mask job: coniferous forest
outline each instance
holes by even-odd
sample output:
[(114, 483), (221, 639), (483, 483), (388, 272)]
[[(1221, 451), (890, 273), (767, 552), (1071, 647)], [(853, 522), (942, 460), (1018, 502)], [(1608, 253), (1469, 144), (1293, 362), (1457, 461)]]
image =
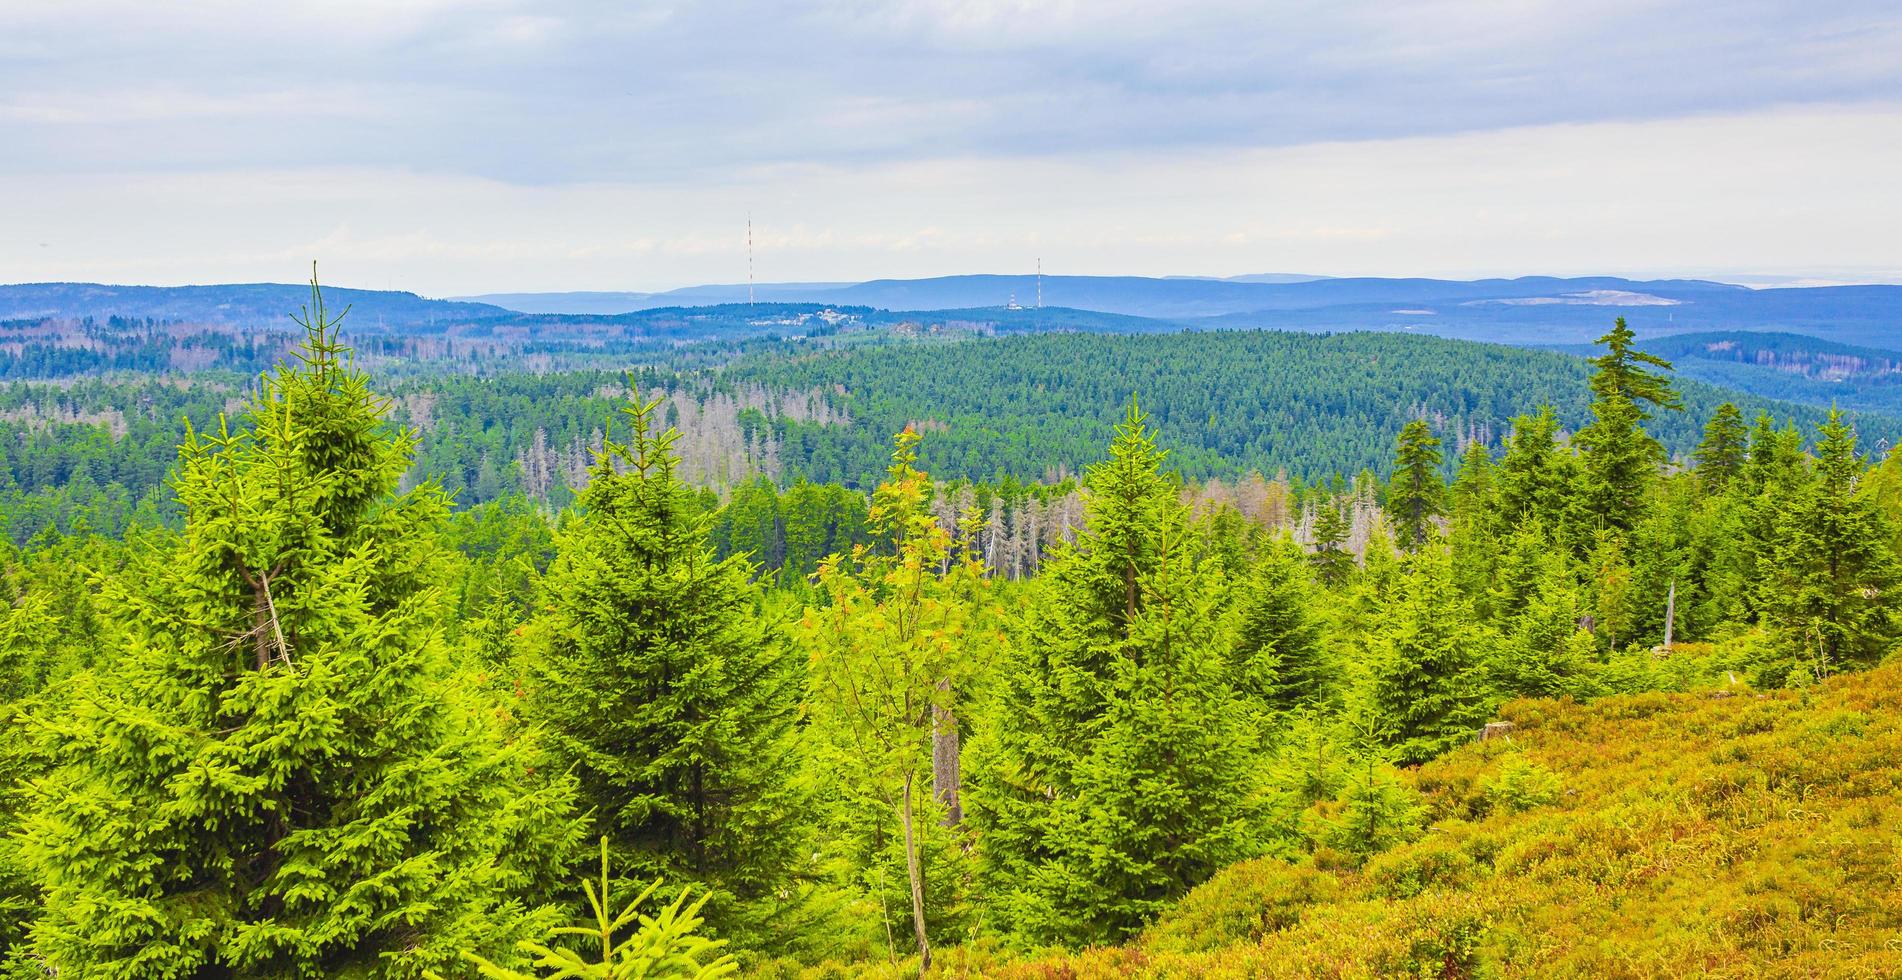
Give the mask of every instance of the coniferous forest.
[[(1888, 421), (1789, 409), (1682, 382), (1617, 319), (1584, 361), (1423, 338), (1232, 333), (876, 343), (658, 356), (620, 378), (593, 370), (387, 384), (363, 364), (314, 282), (300, 342), (252, 382), (101, 380), (101, 392), (148, 391), (145, 416), (85, 417), (77, 387), (57, 420), (16, 410), (0, 576), (1, 765), (0, 939), (11, 977), (656, 977), (1735, 974), (1891, 975), (1902, 967), (1894, 827), (1901, 817), (1902, 461), (1873, 448)], [(16, 407), (54, 404), (14, 387)]]

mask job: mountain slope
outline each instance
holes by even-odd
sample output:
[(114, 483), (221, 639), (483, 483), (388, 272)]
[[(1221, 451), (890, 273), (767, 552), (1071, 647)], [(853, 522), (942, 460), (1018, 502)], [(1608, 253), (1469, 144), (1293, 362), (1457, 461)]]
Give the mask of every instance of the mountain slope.
[(1038, 961), (1000, 970), (1007, 977), (1213, 976), (1895, 976), (1902, 973), (1902, 772), (1902, 663), (1809, 688), (1756, 694), (1737, 688), (1682, 695), (1643, 694), (1578, 705), (1540, 701), (1511, 703), (1503, 712), (1517, 727), (1510, 737), (1464, 747), (1404, 777), (1425, 796), (1432, 819), (1423, 835), (1356, 868), (1323, 851), (1297, 864), (1265, 859), (1232, 867), (1196, 890), (1131, 947)]

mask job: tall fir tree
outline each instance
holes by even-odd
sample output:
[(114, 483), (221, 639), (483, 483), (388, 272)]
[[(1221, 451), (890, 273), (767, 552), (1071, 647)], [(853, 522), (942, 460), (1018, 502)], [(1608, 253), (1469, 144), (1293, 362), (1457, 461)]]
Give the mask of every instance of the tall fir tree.
[(1827, 421), (1820, 426), (1812, 477), (1806, 486), (1783, 502), (1765, 616), (1800, 648), (1817, 674), (1849, 666), (1870, 666), (1887, 653), (1898, 639), (1897, 602), (1898, 567), (1891, 545), (1895, 529), (1862, 485), (1865, 467), (1856, 450), (1856, 436), (1839, 411), (1832, 408)]
[(1486, 445), (1475, 438), (1461, 457), (1460, 467), (1450, 493), (1448, 541), (1453, 550), (1454, 570), (1462, 592), (1474, 601), (1476, 609), (1482, 616), (1489, 612), (1487, 600), (1503, 547), (1508, 536), (1498, 505), (1497, 488), (1497, 467)]
[(1791, 422), (1779, 428), (1768, 413), (1760, 413), (1751, 432), (1748, 455), (1737, 480), (1733, 480), (1729, 494), (1739, 500), (1737, 522), (1740, 532), (1735, 563), (1744, 587), (1741, 597), (1750, 616), (1761, 620), (1767, 607), (1777, 602), (1775, 575), (1785, 510), (1790, 502), (1806, 494), (1810, 480), (1801, 434)]
[(1707, 493), (1723, 493), (1740, 474), (1746, 461), (1749, 431), (1737, 406), (1727, 401), (1718, 406), (1706, 427), (1701, 441), (1694, 454), (1700, 483)]
[[(1902, 447), (1892, 446), (1880, 462), (1865, 475), (1865, 483), (1871, 498), (1879, 509), (1889, 515), (1902, 515)], [(1897, 536), (1891, 540), (1892, 551), (1902, 558), (1902, 520), (1895, 521)]]
[(1781, 495), (1804, 481), (1804, 439), (1792, 420), (1779, 429), (1774, 418), (1766, 412), (1761, 412), (1750, 432), (1747, 457), (1739, 472), (1742, 493), (1752, 496), (1767, 493)]
[(1448, 515), (1456, 521), (1476, 522), (1493, 511), (1497, 479), (1497, 467), (1485, 442), (1474, 439), (1460, 457), (1460, 463), (1450, 495), (1451, 504)]
[(1144, 416), (1132, 405), (1105, 460), (1088, 471), (1088, 524), (1076, 543), (1050, 558), (1025, 609), (976, 758), (972, 813), (979, 827), (983, 866), (998, 917), (1023, 942), (1081, 944), (1123, 939), (1221, 866), (1257, 852), (1265, 769), (1253, 727), (1265, 705), (1237, 691), (1220, 611), (1224, 584), (1212, 566), (1191, 560), (1185, 509)]
[(1312, 530), (1314, 550), (1310, 558), (1320, 582), (1331, 588), (1337, 588), (1344, 584), (1355, 567), (1354, 557), (1345, 547), (1350, 530), (1349, 522), (1338, 500), (1330, 498), (1321, 500), (1317, 507)]
[(779, 633), (758, 613), (760, 589), (751, 582), (754, 568), (743, 554), (716, 561), (694, 493), (677, 477), (676, 431), (656, 432), (654, 415), (664, 400), (640, 401), (622, 409), (628, 441), (607, 440), (598, 453), (576, 514), (558, 534), (556, 559), (543, 580), (541, 613), (528, 629), (526, 715), (546, 726), (553, 748), (578, 777), (582, 796), (619, 867), (640, 877), (701, 886), (710, 896), (706, 912), (716, 931), (754, 948), (773, 945), (773, 920), (802, 853), (801, 800), (795, 788), (792, 727), (800, 696), (797, 666)]
[(1537, 581), (1525, 603), (1503, 625), (1503, 635), (1495, 648), (1491, 672), (1492, 686), (1500, 695), (1537, 697), (1584, 696), (1597, 692), (1591, 674), (1596, 652), (1595, 639), (1578, 625), (1584, 610), (1568, 552), (1548, 549), (1540, 554)]
[(1314, 608), (1314, 587), (1308, 562), (1296, 543), (1283, 537), (1268, 544), (1253, 570), (1239, 584), (1236, 595), (1233, 658), (1236, 684), (1244, 692), (1276, 712), (1285, 713), (1304, 708), (1324, 708), (1331, 704), (1338, 672), (1325, 647), (1321, 620)]
[(1622, 529), (1630, 527), (1640, 514), (1646, 489), (1650, 486), (1666, 456), (1663, 446), (1645, 430), (1642, 424), (1652, 416), (1646, 406), (1675, 410), (1681, 406), (1668, 376), (1647, 369), (1673, 370), (1669, 362), (1636, 348), (1634, 333), (1620, 316), (1611, 331), (1597, 340), (1606, 351), (1592, 360), (1593, 422), (1580, 430), (1573, 439), (1582, 450), (1585, 467), (1584, 497), (1588, 515), (1601, 526)]
[(107, 606), (126, 631), (126, 649), (78, 685), (67, 711), (44, 719), (59, 741), (58, 768), (32, 786), (39, 807), (24, 832), (24, 849), (45, 887), (45, 906), (32, 934), (48, 971), (84, 977), (412, 977), (431, 967), (457, 973), (462, 949), (511, 950), (515, 939), (547, 923), (524, 904), (551, 890), (576, 840), (568, 781), (536, 779), (528, 745), (505, 740), (494, 712), (453, 683), (436, 622), (432, 540), (446, 500), (432, 484), (399, 492), (414, 438), (385, 428), (385, 408), (340, 344), (313, 279), (305, 345), (252, 398), (248, 428), (205, 436), (187, 430), (175, 484), (185, 518), (183, 532), (140, 556), (134, 569), (107, 584)]
[(1424, 419), (1414, 419), (1403, 428), (1398, 438), (1394, 473), (1387, 492), (1387, 510), (1393, 522), (1397, 538), (1408, 550), (1416, 550), (1425, 544), (1433, 530), (1433, 519), (1444, 514), (1446, 489), (1440, 472), (1443, 460), (1439, 442)]
[(1609, 646), (1616, 647), (1633, 639), (1638, 620), (1637, 599), (1633, 589), (1633, 574), (1624, 536), (1608, 528), (1601, 528), (1594, 532), (1588, 558), (1588, 597), (1591, 608), (1591, 630)]
[(1433, 545), (1408, 556), (1405, 574), (1379, 628), (1366, 687), (1358, 710), (1398, 762), (1413, 764), (1426, 761), (1474, 735), (1490, 698), (1482, 673), (1487, 638), (1475, 627), (1470, 608), (1453, 583), (1448, 548)]
[(1539, 521), (1551, 530), (1559, 532), (1571, 515), (1572, 501), (1578, 482), (1576, 457), (1558, 442), (1559, 421), (1551, 405), (1544, 405), (1533, 415), (1521, 415), (1515, 419), (1496, 480), (1498, 504), (1501, 517), (1509, 526), (1531, 518)]
[(1527, 606), (1552, 568), (1547, 559), (1554, 549), (1553, 537), (1542, 522), (1530, 521), (1519, 525), (1506, 538), (1501, 547), (1499, 560), (1489, 583), (1488, 593), (1481, 604), (1486, 610), (1488, 619), (1495, 622), (1507, 621), (1516, 616)]

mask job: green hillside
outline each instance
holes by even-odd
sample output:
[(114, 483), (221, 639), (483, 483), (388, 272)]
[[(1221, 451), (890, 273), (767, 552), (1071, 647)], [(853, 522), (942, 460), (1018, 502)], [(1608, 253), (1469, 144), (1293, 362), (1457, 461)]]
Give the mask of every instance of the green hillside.
[[(1409, 840), (1357, 867), (1325, 848), (1294, 862), (1266, 858), (1231, 867), (1197, 889), (1131, 946), (1034, 961), (1000, 970), (1006, 977), (1214, 976), (1895, 976), (1902, 968), (1902, 846), (1896, 831), (1902, 817), (1902, 663), (1799, 690), (1752, 691), (1742, 688), (1613, 697), (1586, 705), (1538, 700), (1509, 702), (1500, 716), (1516, 725), (1509, 737), (1468, 745), (1401, 777), (1420, 794), (1428, 822)], [(1342, 817), (1323, 806), (1309, 813), (1316, 823)]]

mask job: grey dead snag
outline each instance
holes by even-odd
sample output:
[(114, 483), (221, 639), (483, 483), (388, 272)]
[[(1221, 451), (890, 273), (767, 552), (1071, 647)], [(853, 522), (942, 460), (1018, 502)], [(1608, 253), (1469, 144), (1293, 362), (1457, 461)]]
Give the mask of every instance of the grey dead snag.
[(1517, 726), (1511, 721), (1493, 721), (1485, 724), (1479, 735), (1479, 741), (1488, 741), (1500, 738), (1506, 738)]
[[(960, 777), (960, 739), (957, 717), (950, 708), (942, 704), (933, 706), (932, 763), (933, 796), (942, 809), (941, 822), (944, 827), (955, 827), (961, 822)], [(942, 700), (948, 704), (951, 694), (949, 679), (937, 682)]]
[(1671, 580), (1668, 590), (1662, 649), (1668, 653), (1672, 647), (1675, 612), (1675, 581)]

